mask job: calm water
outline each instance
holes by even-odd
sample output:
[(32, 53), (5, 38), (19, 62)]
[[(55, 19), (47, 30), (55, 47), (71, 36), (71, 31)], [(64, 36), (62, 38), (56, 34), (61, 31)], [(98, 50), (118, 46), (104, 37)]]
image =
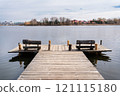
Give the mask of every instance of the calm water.
[(7, 80), (13, 79), (17, 79), (21, 73), (29, 63), (32, 59), (35, 56), (24, 56), (18, 57), (17, 54), (12, 54), (8, 53), (8, 51), (14, 48), (18, 45), (18, 42), (22, 42), (23, 39), (28, 39), (41, 40), (42, 42), (42, 44), (48, 44), (48, 40), (52, 40), (52, 44), (66, 44), (67, 40), (70, 40), (70, 43), (75, 44), (77, 39), (84, 39), (82, 40), (92, 39), (99, 43), (100, 40), (103, 40), (103, 45), (107, 47), (108, 48), (112, 49), (112, 52), (101, 53), (103, 54), (99, 56), (91, 55), (93, 56), (87, 56), (94, 65), (102, 75), (105, 79), (120, 79), (120, 26), (10, 26), (0, 26), (0, 79), (9, 79)]

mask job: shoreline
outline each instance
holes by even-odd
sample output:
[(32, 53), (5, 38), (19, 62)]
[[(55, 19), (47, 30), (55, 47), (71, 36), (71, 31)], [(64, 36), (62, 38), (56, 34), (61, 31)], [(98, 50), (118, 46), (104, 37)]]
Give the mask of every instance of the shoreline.
[(0, 25), (1, 26), (109, 26), (120, 25), (120, 24), (82, 24), (78, 25)]

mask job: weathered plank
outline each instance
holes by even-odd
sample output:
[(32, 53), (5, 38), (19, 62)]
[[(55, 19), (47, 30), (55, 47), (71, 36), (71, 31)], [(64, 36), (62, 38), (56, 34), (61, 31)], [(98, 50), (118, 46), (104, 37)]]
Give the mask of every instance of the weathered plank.
[[(82, 50), (80, 51), (87, 52), (108, 52), (113, 50), (107, 48), (102, 45), (99, 45), (98, 43), (98, 49), (97, 50), (93, 49), (95, 50)], [(49, 51), (68, 51), (68, 46), (66, 45), (51, 45), (51, 50)], [(13, 49), (8, 52), (9, 53), (17, 53), (22, 52), (20, 53), (31, 52), (38, 52), (36, 49), (32, 48), (30, 49), (32, 50), (24, 51), (22, 47), (22, 50), (18, 50), (20, 49), (17, 47)], [(44, 51), (48, 51), (48, 45), (41, 45), (41, 49), (39, 50)], [(77, 50), (76, 45), (72, 45), (72, 51), (78, 51), (78, 48)], [(32, 44), (31, 46), (33, 46)], [(22, 46), (23, 46), (23, 45), (22, 44)], [(81, 49), (82, 49), (82, 48), (81, 47)]]
[[(42, 51), (44, 50), (39, 51), (39, 52), (28, 66), (20, 76), (18, 79), (19, 80), (91, 80), (91, 79), (95, 80), (104, 79), (94, 66), (91, 63), (84, 54), (83, 52), (79, 51), (65, 51), (67, 47), (65, 46), (58, 46), (57, 45), (52, 47), (52, 51)], [(62, 52), (61, 48), (62, 49), (65, 48)]]
[[(40, 50), (32, 61), (20, 76), (18, 79), (21, 80), (56, 80), (84, 80), (95, 79), (93, 80), (100, 79), (104, 79), (97, 70), (91, 63), (84, 54), (83, 52), (103, 52), (110, 51), (112, 50), (108, 49), (101, 45), (98, 45), (98, 49), (96, 50), (89, 50), (79, 51), (76, 49), (76, 45), (72, 45), (72, 51), (68, 51), (68, 46), (66, 45), (51, 45), (51, 49), (52, 50), (48, 51), (48, 45), (41, 45), (41, 50)], [(14, 49), (8, 52), (24, 52), (24, 50), (18, 50), (18, 47)], [(36, 52), (33, 50), (28, 50), (31, 52)]]

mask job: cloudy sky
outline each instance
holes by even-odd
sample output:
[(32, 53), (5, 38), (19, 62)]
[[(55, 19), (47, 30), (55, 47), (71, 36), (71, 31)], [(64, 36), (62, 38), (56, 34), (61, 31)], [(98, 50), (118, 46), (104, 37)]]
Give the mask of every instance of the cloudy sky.
[(66, 17), (72, 19), (85, 20), (89, 20), (94, 18), (95, 19), (100, 17), (105, 18), (119, 18), (120, 16), (120, 0), (0, 0), (0, 21), (27, 21), (32, 19), (35, 18), (38, 20), (40, 20), (45, 17), (49, 17), (47, 18), (54, 17)]

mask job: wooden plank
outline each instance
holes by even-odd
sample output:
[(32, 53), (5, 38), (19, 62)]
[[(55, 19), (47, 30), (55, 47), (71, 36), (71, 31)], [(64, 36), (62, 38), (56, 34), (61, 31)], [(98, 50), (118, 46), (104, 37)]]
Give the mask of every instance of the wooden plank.
[(78, 40), (77, 39), (76, 44), (95, 44), (95, 40)]
[[(54, 45), (52, 51), (39, 51), (39, 52), (28, 66), (20, 76), (18, 79), (19, 80), (89, 80), (93, 79), (95, 80), (104, 79), (97, 70), (91, 63), (83, 53), (84, 52), (78, 51), (61, 51), (61, 46)], [(66, 48), (68, 47), (64, 46), (62, 47), (66, 47)]]
[[(46, 74), (50, 73), (49, 74), (53, 73), (58, 74), (64, 74), (64, 71), (51, 72), (41, 71), (43, 72), (39, 71), (35, 72), (37, 71), (26, 71), (23, 73), (21, 74), (44, 74), (48, 73)], [(82, 70), (79, 71), (75, 72), (77, 71), (66, 72), (66, 74), (71, 74), (75, 73), (76, 74), (85, 73), (89, 74), (90, 72), (90, 74), (94, 73), (98, 73), (98, 71), (80, 71)]]
[(20, 79), (18, 80), (92, 80), (90, 79), (95, 80), (102, 80), (103, 78), (98, 74), (92, 74), (94, 73), (90, 74), (85, 74), (87, 73), (83, 74), (79, 73), (80, 74), (74, 74), (76, 73), (70, 74), (63, 74), (65, 73), (61, 74), (55, 74), (57, 73), (53, 74), (54, 73), (50, 74), (49, 73), (47, 74), (33, 74), (35, 75), (31, 74), (33, 75), (29, 74), (30, 75), (26, 74), (25, 76), (25, 74), (20, 76)]
[[(32, 61), (20, 76), (18, 79), (23, 80), (43, 80), (81, 80), (86, 79), (84, 80), (95, 79), (104, 79), (97, 70), (91, 63), (87, 58), (82, 51), (78, 51), (76, 47), (76, 45), (72, 45), (72, 51), (68, 51), (68, 46), (66, 45), (51, 45), (51, 49), (52, 50), (48, 51), (48, 45), (41, 45), (41, 50), (40, 50)], [(84, 50), (87, 52), (97, 52), (110, 51), (110, 49), (108, 49), (101, 45), (98, 45), (98, 50)], [(25, 52), (23, 49), (20, 51), (18, 49), (18, 47), (14, 49), (9, 52)], [(28, 51), (35, 52), (35, 50), (34, 50), (30, 50)]]
[(30, 40), (24, 39), (23, 42), (23, 44), (41, 44), (41, 41), (34, 40)]
[(41, 50), (45, 51), (48, 50), (48, 45), (41, 45)]

